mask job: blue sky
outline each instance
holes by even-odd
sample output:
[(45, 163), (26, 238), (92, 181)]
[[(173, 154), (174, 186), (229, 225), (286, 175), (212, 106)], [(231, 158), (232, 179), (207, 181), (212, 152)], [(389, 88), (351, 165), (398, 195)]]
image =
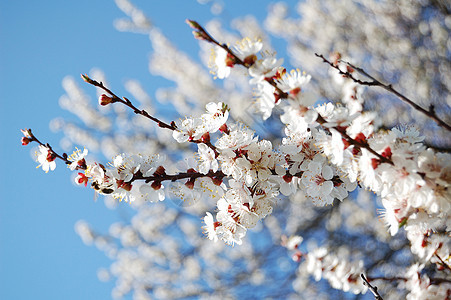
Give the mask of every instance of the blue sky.
[[(0, 154), (3, 159), (3, 171), (0, 176), (0, 299), (109, 299), (113, 282), (103, 283), (98, 280), (96, 274), (99, 267), (109, 267), (110, 261), (94, 247), (86, 247), (74, 231), (74, 225), (77, 220), (84, 219), (104, 233), (112, 222), (119, 219), (118, 212), (109, 210), (104, 206), (103, 201), (93, 201), (93, 190), (75, 187), (70, 181), (70, 171), (60, 163), (55, 171), (45, 174), (30, 157), (30, 147), (20, 146), (21, 128), (32, 128), (37, 137), (57, 148), (62, 134), (50, 132), (48, 123), (56, 117), (74, 118), (58, 106), (58, 99), (64, 93), (60, 82), (66, 74), (76, 77), (94, 67), (104, 70), (111, 84), (120, 95), (125, 92), (121, 84), (127, 79), (138, 78), (151, 95), (163, 81), (148, 74), (148, 56), (151, 50), (148, 38), (144, 35), (117, 32), (112, 24), (115, 19), (124, 15), (112, 1), (0, 1), (0, 135), (2, 142)], [(156, 25), (181, 48), (193, 56), (197, 54), (198, 46), (184, 20), (189, 17), (202, 23), (211, 18), (209, 7), (200, 5), (195, 1), (138, 1), (134, 3), (143, 9)], [(261, 1), (227, 1), (227, 16), (243, 15), (252, 12), (261, 18), (266, 12), (265, 6), (256, 6)], [(239, 12), (233, 11), (237, 4), (241, 7)]]

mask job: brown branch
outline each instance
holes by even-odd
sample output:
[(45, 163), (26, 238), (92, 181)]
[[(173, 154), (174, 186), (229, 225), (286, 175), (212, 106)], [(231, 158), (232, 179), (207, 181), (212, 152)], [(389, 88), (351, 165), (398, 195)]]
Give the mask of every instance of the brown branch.
[[(200, 25), (195, 21), (186, 19), (186, 23), (192, 28), (196, 30), (192, 32), (197, 39), (203, 40), (216, 45), (224, 50), (233, 57), (235, 64), (241, 65), (248, 69), (255, 63), (253, 62), (246, 62), (242, 60), (225, 44), (220, 43), (216, 40)], [(271, 78), (264, 78), (268, 83), (276, 89), (277, 93), (280, 97), (280, 98), (287, 99), (289, 94), (282, 91), (277, 85), (275, 81)]]
[(143, 176), (142, 174), (138, 173), (134, 175), (130, 182), (132, 182), (135, 180), (143, 180), (147, 183), (155, 181), (159, 182), (168, 181), (174, 182), (179, 180), (186, 179), (193, 181), (198, 178), (205, 177), (215, 178), (221, 180), (227, 176), (222, 171), (218, 171), (214, 172), (211, 170), (206, 174), (204, 174), (194, 171), (183, 172), (171, 175), (165, 174), (166, 173), (160, 174), (155, 174), (151, 176)]
[[(394, 281), (406, 281), (409, 279), (402, 277), (367, 277), (368, 281), (382, 280), (387, 281), (393, 282)], [(436, 285), (438, 285), (442, 283), (451, 283), (451, 279), (443, 278), (438, 278), (430, 277), (429, 279), (431, 284)]]
[(361, 277), (364, 281), (364, 285), (368, 286), (369, 289), (373, 294), (376, 300), (383, 300), (383, 299), (378, 292), (376, 286), (372, 286), (367, 279), (364, 274), (361, 274)]
[(451, 267), (437, 254), (437, 250), (434, 254), (435, 256), (441, 263), (440, 265), (445, 268), (451, 271)]
[(350, 63), (345, 61), (340, 60), (351, 68), (370, 79), (372, 81), (363, 81), (358, 79), (353, 76), (349, 70), (343, 71), (340, 69), (338, 65), (333, 63), (325, 58), (322, 54), (315, 53), (316, 56), (320, 58), (326, 63), (330, 65), (333, 68), (339, 71), (340, 74), (348, 78), (361, 85), (370, 86), (378, 86), (395, 95), (403, 101), (424, 114), (428, 117), (432, 119), (440, 126), (451, 132), (451, 126), (449, 125), (439, 118), (435, 112), (433, 104), (430, 106), (429, 111), (423, 108), (393, 88), (392, 84), (385, 84), (381, 82), (369, 74), (361, 68), (357, 67)]
[[(194, 29), (193, 33), (196, 38), (212, 43), (220, 47), (226, 51), (236, 59), (238, 64), (242, 65), (247, 68), (249, 68), (253, 65), (244, 62), (239, 58), (236, 55), (227, 45), (221, 44), (217, 41), (200, 25), (196, 22), (191, 20), (187, 20), (186, 23)], [(367, 149), (371, 153), (377, 157), (381, 162), (393, 165), (395, 164), (392, 161), (378, 153), (374, 150), (366, 143), (359, 142), (352, 138), (348, 135), (344, 131), (337, 127), (332, 127), (335, 129), (351, 144), (358, 147)], [(281, 98), (288, 98), (288, 93), (283, 92), (277, 85), (277, 84), (272, 78), (265, 80), (274, 87)], [(319, 114), (317, 121), (322, 125), (328, 122), (321, 116)], [(324, 61), (329, 63), (333, 67), (335, 68), (335, 66), (321, 55), (316, 54), (317, 56), (322, 57)], [(363, 85), (364, 83), (371, 84), (366, 82), (360, 81)], [(342, 72), (339, 68), (338, 70)]]
[[(369, 146), (369, 144), (364, 142), (360, 142), (352, 138), (347, 134), (343, 128), (340, 128), (336, 126), (332, 128), (338, 131), (342, 136), (345, 139), (352, 145), (356, 146), (360, 148), (363, 148), (367, 150), (374, 155), (379, 158), (381, 162), (386, 163), (393, 165), (394, 165), (393, 161), (390, 159), (378, 153), (373, 149)], [(317, 122), (321, 124), (322, 125), (326, 124), (327, 122), (322, 116), (318, 114)], [(323, 126), (328, 132), (330, 132), (328, 128)]]
[(138, 109), (138, 108), (133, 105), (131, 101), (126, 98), (127, 97), (120, 98), (109, 89), (108, 88), (104, 86), (102, 82), (97, 82), (97, 81), (90, 78), (85, 74), (85, 75), (82, 74), (81, 76), (84, 81), (96, 87), (100, 88), (112, 96), (112, 103), (117, 102), (119, 102), (125, 105), (133, 110), (135, 114), (139, 114), (157, 123), (159, 127), (166, 128), (171, 130), (175, 130), (176, 128), (175, 123), (168, 124), (150, 115), (147, 111)]
[[(102, 82), (98, 82), (90, 78), (86, 74), (84, 75), (82, 74), (81, 76), (84, 81), (96, 87), (100, 88), (106, 92), (112, 97), (111, 102), (112, 103), (118, 102), (123, 104), (132, 109), (135, 114), (141, 115), (157, 123), (159, 127), (169, 129), (173, 131), (178, 129), (174, 121), (168, 124), (150, 115), (147, 111), (138, 109), (127, 97), (120, 98), (109, 89), (105, 86), (104, 86)], [(203, 143), (213, 150), (217, 157), (219, 153), (214, 145), (209, 141), (201, 139), (199, 140), (189, 140), (189, 142), (198, 144)]]
[[(57, 158), (61, 160), (67, 165), (74, 163), (68, 159), (68, 157), (66, 153), (64, 153), (61, 155), (54, 151), (52, 147), (48, 143), (44, 144), (33, 134), (31, 129), (26, 129), (25, 131), (28, 136), (27, 138), (29, 143), (30, 142), (36, 142), (40, 145), (46, 147), (50, 153), (51, 153)], [(86, 170), (86, 165), (76, 165), (78, 166), (74, 169), (77, 170)]]

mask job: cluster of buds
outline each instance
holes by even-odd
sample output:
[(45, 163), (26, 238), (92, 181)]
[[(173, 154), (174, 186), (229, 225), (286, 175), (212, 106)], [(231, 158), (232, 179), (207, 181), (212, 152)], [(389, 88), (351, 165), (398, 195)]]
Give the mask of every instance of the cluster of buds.
[(30, 129), (23, 129), (25, 130), (21, 130), (22, 134), (24, 135), (21, 139), (22, 146), (23, 145), (27, 145), (31, 142), (33, 141), (33, 136)]

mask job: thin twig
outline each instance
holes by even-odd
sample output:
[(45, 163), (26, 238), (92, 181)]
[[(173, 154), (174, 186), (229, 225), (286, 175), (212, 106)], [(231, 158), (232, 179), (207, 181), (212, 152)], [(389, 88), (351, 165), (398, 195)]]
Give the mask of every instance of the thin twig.
[(434, 254), (437, 259), (438, 257), (438, 259), (441, 263), (440, 265), (445, 268), (449, 270), (451, 270), (451, 267), (444, 261), (443, 260), (437, 253), (436, 251)]
[(325, 58), (322, 54), (315, 53), (316, 56), (320, 58), (326, 63), (330, 65), (334, 69), (338, 70), (341, 75), (345, 76), (350, 79), (359, 84), (367, 86), (378, 86), (384, 89), (389, 92), (395, 94), (399, 98), (411, 106), (415, 109), (421, 112), (427, 116), (432, 119), (440, 126), (451, 132), (451, 126), (449, 125), (439, 118), (435, 112), (433, 104), (430, 106), (429, 110), (427, 110), (417, 104), (410, 99), (399, 92), (393, 88), (392, 84), (385, 84), (381, 82), (366, 72), (366, 71), (359, 67), (357, 67), (350, 63), (342, 60), (339, 60), (344, 63), (351, 68), (370, 79), (372, 81), (363, 81), (356, 78), (347, 70), (345, 71), (341, 70), (338, 65), (333, 63)]
[(172, 130), (176, 130), (176, 128), (175, 123), (168, 124), (150, 115), (147, 111), (138, 109), (138, 108), (133, 105), (132, 102), (125, 97), (121, 98), (116, 95), (101, 82), (97, 82), (97, 81), (90, 78), (86, 75), (81, 75), (82, 79), (86, 82), (96, 87), (100, 88), (112, 96), (112, 102), (119, 102), (125, 105), (133, 110), (135, 114), (139, 114), (157, 123), (159, 127), (166, 128)]
[[(212, 43), (222, 48), (228, 53), (233, 56), (237, 63), (249, 69), (252, 65), (243, 61), (225, 44), (221, 44), (215, 39), (200, 25), (196, 22), (191, 20), (186, 20), (187, 24), (191, 26), (191, 28), (196, 29), (193, 32), (196, 38)], [(352, 138), (343, 130), (337, 127), (332, 127), (335, 129), (351, 144), (357, 147), (364, 148), (377, 157), (383, 163), (394, 164), (390, 159), (378, 153), (370, 147), (367, 143), (363, 143), (356, 140)], [(265, 78), (265, 80), (275, 88), (279, 96), (284, 99), (288, 97), (289, 94), (284, 92), (278, 87), (276, 82), (271, 78)], [(317, 122), (322, 125), (328, 122), (318, 114)], [(329, 128), (323, 127), (327, 130)], [(327, 61), (324, 57), (322, 58)]]
[[(66, 153), (63, 153), (63, 155), (61, 155), (54, 151), (50, 144), (46, 143), (46, 144), (43, 143), (33, 134), (31, 129), (27, 129), (27, 132), (30, 137), (29, 140), (31, 142), (36, 142), (40, 145), (45, 147), (48, 148), (49, 153), (51, 153), (57, 158), (61, 160), (67, 165), (74, 163), (68, 159), (67, 156), (68, 157)], [(76, 170), (86, 170), (86, 166), (82, 165), (77, 165), (75, 169)]]
[(368, 286), (369, 289), (373, 294), (376, 300), (383, 300), (383, 299), (379, 293), (378, 294), (377, 287), (371, 285), (367, 279), (364, 274), (361, 274), (361, 277), (364, 281), (364, 285)]
[[(246, 62), (241, 59), (225, 44), (221, 44), (215, 39), (200, 25), (196, 22), (191, 20), (186, 20), (187, 24), (196, 31), (193, 31), (194, 36), (199, 39), (204, 40), (208, 42), (216, 45), (224, 50), (233, 57), (235, 64), (241, 65), (248, 69), (252, 66), (254, 62), (250, 63)], [(288, 98), (288, 93), (282, 91), (277, 85), (275, 81), (271, 78), (264, 78), (270, 85), (274, 87), (278, 95), (283, 99)]]
[[(90, 78), (86, 75), (81, 75), (82, 79), (86, 82), (94, 86), (102, 89), (110, 95), (112, 96), (112, 103), (117, 102), (121, 103), (132, 109), (135, 114), (141, 115), (157, 123), (159, 127), (168, 129), (174, 131), (178, 129), (174, 121), (168, 124), (152, 116), (146, 111), (143, 109), (141, 110), (134, 106), (132, 102), (126, 97), (120, 98), (109, 89), (101, 82), (97, 82), (97, 81)], [(209, 141), (203, 139), (197, 140), (188, 140), (189, 142), (197, 144), (203, 143), (213, 150), (217, 157), (219, 153), (214, 145)]]

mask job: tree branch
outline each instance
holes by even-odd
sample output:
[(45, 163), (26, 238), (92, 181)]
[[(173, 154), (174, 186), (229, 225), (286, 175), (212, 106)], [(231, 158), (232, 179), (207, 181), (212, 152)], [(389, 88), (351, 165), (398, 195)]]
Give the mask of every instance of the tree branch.
[(340, 74), (348, 78), (361, 85), (370, 86), (378, 86), (395, 95), (403, 101), (424, 114), (428, 117), (432, 119), (440, 126), (451, 132), (451, 126), (446, 123), (437, 116), (434, 109), (433, 105), (430, 106), (428, 111), (420, 106), (407, 97), (402, 94), (393, 88), (392, 84), (385, 84), (381, 82), (369, 74), (361, 68), (357, 67), (350, 63), (345, 61), (340, 60), (351, 68), (370, 79), (372, 81), (363, 81), (356, 78), (348, 71), (342, 71), (337, 64), (335, 64), (328, 60), (321, 54), (314, 53), (316, 56), (320, 58), (326, 63), (330, 65), (333, 68), (339, 71)]
[(364, 274), (361, 274), (361, 277), (364, 281), (364, 285), (368, 286), (369, 290), (372, 292), (375, 297), (376, 300), (383, 300), (383, 299), (380, 295), (377, 290), (377, 287), (371, 285), (367, 279)]

